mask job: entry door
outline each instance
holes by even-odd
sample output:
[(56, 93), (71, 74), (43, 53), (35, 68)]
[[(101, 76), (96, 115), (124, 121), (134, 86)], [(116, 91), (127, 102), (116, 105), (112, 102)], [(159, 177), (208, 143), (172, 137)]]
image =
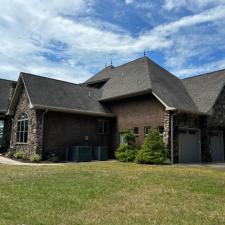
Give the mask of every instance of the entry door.
[(181, 128), (183, 129), (179, 129), (179, 162), (182, 163), (197, 163), (201, 161), (201, 152), (200, 133), (198, 129), (191, 129)]
[(215, 131), (210, 131), (209, 133), (211, 145), (212, 159), (213, 162), (220, 162), (224, 161), (224, 155), (223, 138), (223, 132), (218, 130), (213, 130)]

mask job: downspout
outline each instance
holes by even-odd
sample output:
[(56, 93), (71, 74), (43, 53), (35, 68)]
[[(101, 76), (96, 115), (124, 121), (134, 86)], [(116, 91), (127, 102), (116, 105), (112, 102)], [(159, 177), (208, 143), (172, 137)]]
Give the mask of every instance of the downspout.
[(41, 127), (42, 133), (42, 137), (41, 144), (41, 148), (42, 158), (43, 156), (43, 140), (44, 126), (44, 117), (45, 115), (48, 111), (48, 109), (47, 109), (43, 112), (42, 117), (42, 129)]
[(174, 121), (174, 116), (178, 115), (180, 112), (178, 112), (171, 115), (171, 162), (173, 165), (174, 161), (174, 128), (173, 130), (174, 125), (173, 127)]

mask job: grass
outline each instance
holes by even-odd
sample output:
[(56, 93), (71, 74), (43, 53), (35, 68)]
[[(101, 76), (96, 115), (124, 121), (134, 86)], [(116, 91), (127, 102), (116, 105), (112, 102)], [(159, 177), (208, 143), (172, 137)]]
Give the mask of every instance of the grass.
[(14, 166), (0, 165), (0, 225), (81, 225), (85, 224), (94, 225), (142, 225), (146, 224), (169, 225), (192, 225), (194, 224), (215, 225), (225, 224), (225, 171), (212, 169), (200, 168), (171, 167), (167, 166), (150, 166), (112, 162), (100, 162), (96, 163), (89, 163), (52, 166)]

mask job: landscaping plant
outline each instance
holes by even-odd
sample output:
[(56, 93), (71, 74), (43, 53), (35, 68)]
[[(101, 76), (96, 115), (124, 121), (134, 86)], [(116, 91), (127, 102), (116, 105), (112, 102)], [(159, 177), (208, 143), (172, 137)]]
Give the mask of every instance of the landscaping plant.
[(170, 161), (168, 157), (168, 152), (166, 147), (161, 136), (160, 135), (156, 130), (152, 129), (151, 129), (142, 146), (136, 157), (136, 160), (134, 160), (138, 163), (147, 164), (170, 164)]
[(115, 156), (119, 161), (126, 162), (134, 162), (135, 159), (138, 151), (135, 145), (135, 135), (129, 130), (124, 133), (124, 144), (120, 144), (119, 148), (115, 151)]
[(40, 155), (36, 153), (33, 153), (30, 158), (30, 161), (33, 162), (38, 162), (42, 160), (40, 159), (42, 159)]

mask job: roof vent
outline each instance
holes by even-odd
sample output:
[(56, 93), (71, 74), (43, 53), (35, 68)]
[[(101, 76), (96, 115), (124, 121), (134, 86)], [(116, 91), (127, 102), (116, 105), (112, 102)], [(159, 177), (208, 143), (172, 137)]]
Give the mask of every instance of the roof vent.
[(88, 96), (91, 97), (91, 91), (89, 91)]
[(124, 77), (124, 73), (121, 74), (122, 78)]

